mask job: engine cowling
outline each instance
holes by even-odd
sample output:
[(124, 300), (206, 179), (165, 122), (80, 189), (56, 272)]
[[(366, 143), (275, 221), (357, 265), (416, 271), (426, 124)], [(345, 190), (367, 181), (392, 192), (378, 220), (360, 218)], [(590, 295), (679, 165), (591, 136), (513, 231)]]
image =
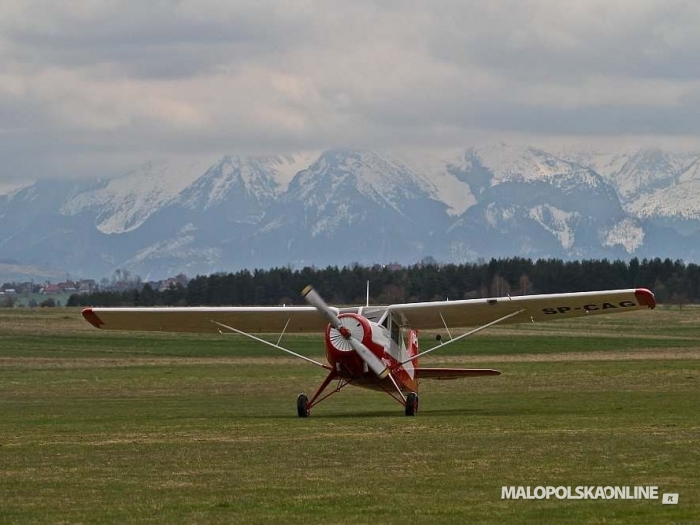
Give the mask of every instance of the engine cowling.
[(329, 324), (326, 329), (325, 335), (327, 360), (331, 366), (340, 371), (344, 369), (353, 374), (363, 374), (366, 368), (365, 361), (354, 351), (349, 340), (340, 332), (346, 329), (352, 337), (360, 341), (381, 360), (384, 356), (384, 347), (381, 341), (375, 340), (375, 332), (370, 321), (363, 316), (353, 313), (344, 313), (337, 316), (340, 323), (340, 331)]

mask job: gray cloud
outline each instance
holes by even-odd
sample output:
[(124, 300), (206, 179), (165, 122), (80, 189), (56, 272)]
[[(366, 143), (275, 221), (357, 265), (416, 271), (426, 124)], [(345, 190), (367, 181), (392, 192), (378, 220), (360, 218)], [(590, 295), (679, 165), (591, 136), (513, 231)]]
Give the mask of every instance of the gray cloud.
[(68, 10), (57, 3), (29, 2), (30, 7), (16, 17), (37, 23), (14, 24), (11, 17), (5, 18), (4, 31), (12, 44), (8, 50), (7, 57), (18, 62), (36, 67), (56, 66), (70, 68), (86, 68), (109, 64), (115, 71), (133, 78), (150, 78), (190, 76), (208, 73), (218, 65), (244, 60), (256, 60), (280, 47), (289, 45), (289, 36), (294, 33), (286, 27), (294, 22), (276, 16), (268, 2), (234, 3), (231, 8), (211, 10), (218, 2), (136, 2), (128, 0), (123, 2), (85, 4), (103, 6), (81, 9), (79, 3)]
[(301, 0), (294, 2), (206, 0), (120, 0), (62, 2), (27, 0), (0, 4), (0, 180), (28, 177), (113, 174), (147, 158), (203, 154), (317, 149), (336, 145), (380, 148), (420, 144), (437, 147), (469, 146), (473, 141), (503, 138), (527, 141), (603, 137), (628, 143), (654, 136), (667, 143), (682, 135), (685, 148), (700, 136), (698, 89), (700, 85), (700, 6), (693, 2), (673, 1), (491, 2), (446, 0), (441, 2), (366, 1), (346, 2)]
[(594, 75), (628, 76), (640, 79), (657, 78), (698, 79), (700, 67), (694, 57), (700, 42), (700, 35), (696, 30), (700, 15), (700, 5), (692, 2), (632, 2), (623, 0), (614, 2), (507, 2), (476, 3), (464, 18), (441, 17), (430, 33), (431, 50), (434, 56), (463, 66), (475, 64), (486, 69), (496, 70), (509, 77), (526, 78), (548, 78), (555, 81), (578, 80)]

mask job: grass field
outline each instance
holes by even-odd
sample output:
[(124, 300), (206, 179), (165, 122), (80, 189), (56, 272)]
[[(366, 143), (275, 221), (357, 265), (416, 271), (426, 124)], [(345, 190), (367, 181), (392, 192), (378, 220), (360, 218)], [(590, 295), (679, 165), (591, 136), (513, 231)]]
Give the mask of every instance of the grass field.
[[(700, 308), (658, 309), (649, 312), (494, 329), (426, 357), (424, 365), (499, 367), (502, 376), (422, 384), (420, 415), (406, 419), (402, 407), (384, 395), (351, 387), (315, 408), (310, 419), (296, 418), (295, 399), (299, 392), (313, 393), (324, 374), (314, 367), (235, 336), (189, 336), (117, 334), (95, 330), (70, 309), (0, 310), (0, 523), (593, 523), (699, 523), (700, 511)], [(659, 493), (679, 493), (678, 505), (663, 505), (660, 500), (501, 500), (501, 486), (659, 486)], [(283, 342), (299, 353), (322, 358), (322, 339), (290, 336)], [(423, 349), (432, 344), (426, 334)]]

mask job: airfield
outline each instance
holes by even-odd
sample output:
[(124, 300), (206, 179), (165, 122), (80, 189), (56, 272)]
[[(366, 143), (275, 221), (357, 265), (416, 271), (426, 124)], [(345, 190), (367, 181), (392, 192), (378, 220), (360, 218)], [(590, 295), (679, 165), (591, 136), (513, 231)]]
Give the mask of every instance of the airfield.
[[(298, 392), (312, 394), (324, 376), (317, 368), (240, 337), (113, 333), (95, 330), (73, 309), (0, 309), (0, 523), (520, 523), (698, 523), (700, 515), (700, 307), (658, 306), (654, 311), (494, 328), (424, 358), (425, 365), (500, 368), (502, 376), (422, 383), (420, 411), (415, 418), (404, 417), (402, 407), (383, 394), (350, 387), (316, 407), (306, 420), (296, 416), (295, 401)], [(665, 505), (659, 500), (501, 500), (502, 486), (658, 486), (659, 493), (678, 493), (678, 505)], [(323, 337), (285, 336), (284, 345), (301, 354), (323, 360)], [(431, 334), (423, 334), (421, 350), (435, 343)]]

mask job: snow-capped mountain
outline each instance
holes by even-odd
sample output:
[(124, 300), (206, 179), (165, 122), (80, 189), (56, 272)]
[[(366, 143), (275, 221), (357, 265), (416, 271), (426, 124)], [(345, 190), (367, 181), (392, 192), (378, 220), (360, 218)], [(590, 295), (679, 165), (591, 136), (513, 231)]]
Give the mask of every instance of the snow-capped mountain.
[(148, 163), (141, 168), (128, 173), (122, 177), (96, 182), (86, 190), (78, 193), (62, 205), (59, 213), (66, 216), (74, 216), (86, 212), (96, 214), (96, 228), (101, 232), (107, 234), (121, 234), (137, 229), (155, 212), (177, 199), (180, 193), (198, 179), (210, 163), (204, 162), (182, 165), (173, 165), (166, 163), (155, 165)]
[(335, 150), (263, 157), (226, 156), (194, 163), (147, 164), (118, 178), (86, 182), (44, 180), (0, 195), (0, 260), (92, 277), (107, 276), (119, 267), (152, 279), (185, 271), (190, 275), (257, 267), (399, 262), (410, 265), (428, 256), (447, 263), (499, 256), (578, 258), (671, 257), (697, 261), (700, 213), (700, 157), (654, 150), (613, 152), (573, 151), (552, 153), (537, 148), (501, 145), (450, 152)]
[(422, 175), (413, 171), (397, 159), (374, 152), (350, 150), (333, 150), (325, 152), (307, 169), (300, 172), (291, 182), (283, 197), (270, 211), (260, 230), (256, 232), (253, 244), (253, 253), (271, 253), (265, 247), (275, 247), (276, 253), (286, 253), (289, 261), (299, 264), (319, 264), (315, 261), (340, 265), (355, 262), (406, 260), (413, 254), (422, 253), (434, 235), (445, 230), (448, 224), (447, 205), (436, 197), (436, 188)]
[(538, 149), (501, 146), (467, 151), (459, 164), (453, 166), (465, 181), (472, 181), (472, 190), (479, 196), (478, 203), (470, 208), (451, 225), (448, 234), (453, 257), (473, 258), (487, 252), (488, 256), (509, 256), (514, 253), (531, 257), (583, 257), (622, 256), (626, 253), (633, 253), (640, 245), (638, 233), (627, 237), (620, 233), (641, 227), (625, 213), (613, 188), (596, 172), (575, 162), (568, 161)]
[(615, 189), (626, 212), (635, 217), (647, 220), (661, 226), (669, 226), (682, 233), (690, 233), (700, 230), (700, 156), (693, 154), (668, 152), (657, 149), (622, 152), (611, 154), (589, 152), (577, 155), (577, 161), (600, 173)]

